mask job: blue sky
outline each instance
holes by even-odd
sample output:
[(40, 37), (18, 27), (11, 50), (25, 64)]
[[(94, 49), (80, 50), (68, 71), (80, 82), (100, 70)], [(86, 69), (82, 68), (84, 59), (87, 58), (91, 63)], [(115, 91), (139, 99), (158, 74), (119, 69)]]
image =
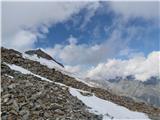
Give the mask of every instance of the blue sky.
[[(2, 2), (2, 45), (8, 48), (13, 48), (22, 52), (31, 49), (41, 48), (54, 58), (62, 63), (66, 66), (66, 69), (75, 73), (88, 73), (85, 76), (95, 77), (100, 76), (109, 77), (111, 75), (115, 77), (119, 75), (123, 76), (133, 74), (139, 79), (143, 80), (155, 75), (160, 74), (158, 69), (159, 59), (160, 22), (159, 18), (160, 14), (159, 9), (159, 1), (149, 1), (115, 2), (111, 1), (105, 2), (101, 2), (97, 1), (93, 2), (46, 2)], [(110, 71), (110, 74), (107, 76), (106, 71)]]
[[(107, 6), (107, 2), (105, 6), (104, 3), (100, 3), (102, 4), (95, 12), (95, 13), (85, 25), (84, 24), (85, 18), (87, 15), (88, 10), (84, 7), (79, 13), (72, 15), (72, 17), (64, 22), (51, 26), (47, 29), (50, 31), (46, 34), (45, 38), (39, 38), (39, 39), (35, 44), (37, 48), (41, 47), (45, 49), (45, 48), (52, 47), (56, 44), (68, 44), (67, 39), (71, 36), (77, 38), (78, 43), (76, 44), (98, 44), (102, 43), (108, 39), (114, 30), (119, 29), (121, 30), (122, 34), (122, 40), (123, 38), (125, 42), (127, 40), (125, 39), (130, 39), (126, 46), (130, 48), (130, 49), (134, 49), (138, 52), (143, 52), (145, 56), (149, 54), (150, 52), (159, 50), (159, 39), (160, 29), (158, 21), (157, 23), (158, 16), (154, 18), (150, 19), (146, 19), (140, 16), (131, 18), (128, 19), (127, 22), (122, 21), (123, 17), (117, 14), (113, 11)], [(131, 38), (128, 29), (134, 29), (136, 32)], [(117, 27), (121, 24), (121, 28)], [(117, 22), (116, 24), (114, 23)]]
[[(63, 43), (67, 41), (64, 41), (70, 37), (70, 35), (71, 35), (77, 38), (78, 38), (78, 42), (79, 44), (84, 43), (90, 44), (91, 43), (99, 43), (101, 42), (109, 36), (109, 35), (110, 34), (105, 32), (105, 27), (108, 26), (108, 27), (112, 26), (115, 17), (116, 17), (113, 12), (104, 13), (104, 14), (96, 12), (94, 16), (90, 19), (90, 23), (89, 21), (83, 28), (82, 26), (84, 23), (86, 14), (87, 16), (87, 12), (86, 7), (79, 12), (79, 13), (72, 16), (72, 18), (62, 23), (57, 24), (54, 26), (49, 28), (49, 32), (46, 37), (46, 44), (41, 44), (39, 40), (37, 44), (37, 47), (43, 45), (44, 48), (50, 46), (52, 44)], [(98, 35), (99, 36), (94, 35), (94, 32), (97, 27), (98, 29), (97, 33)], [(111, 32), (110, 30), (109, 32)], [(41, 41), (43, 41), (42, 39)]]

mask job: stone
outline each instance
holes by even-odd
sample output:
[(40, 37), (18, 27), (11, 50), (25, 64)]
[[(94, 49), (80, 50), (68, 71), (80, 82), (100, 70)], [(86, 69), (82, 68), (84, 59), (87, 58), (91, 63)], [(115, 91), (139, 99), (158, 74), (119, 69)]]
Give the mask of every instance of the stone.
[(54, 112), (59, 115), (65, 115), (65, 114), (62, 110), (58, 109), (57, 108)]
[(63, 107), (63, 106), (56, 103), (51, 103), (51, 106), (50, 104), (49, 109), (54, 111), (54, 110), (58, 109), (62, 109)]
[(16, 100), (13, 100), (13, 104), (14, 108), (17, 112), (19, 112), (19, 108), (18, 104)]
[(30, 113), (29, 112), (28, 110), (23, 110), (25, 109), (22, 110), (18, 113), (22, 116), (23, 120), (28, 120), (29, 118)]

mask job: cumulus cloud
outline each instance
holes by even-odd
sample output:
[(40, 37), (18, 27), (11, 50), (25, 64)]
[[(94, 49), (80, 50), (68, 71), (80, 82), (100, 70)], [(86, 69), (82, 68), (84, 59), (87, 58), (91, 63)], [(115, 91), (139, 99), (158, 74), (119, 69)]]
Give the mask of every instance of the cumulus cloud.
[(7, 34), (11, 33), (16, 30), (22, 27), (30, 27), (32, 28), (42, 24), (47, 24), (45, 25), (51, 24), (58, 23), (56, 22), (61, 22), (68, 19), (72, 14), (76, 13), (87, 4), (89, 3), (85, 2), (72, 2), (74, 3), (66, 2), (2, 2), (2, 25), (3, 31), (1, 31), (5, 34), (6, 32)]
[(94, 2), (91, 4), (86, 8), (87, 10), (86, 9), (86, 14), (83, 22), (80, 27), (81, 30), (85, 29), (84, 28), (88, 23), (89, 21), (90, 23), (91, 19), (95, 14), (97, 10), (101, 5), (100, 2)]
[[(11, 46), (12, 46), (11, 43), (14, 43), (14, 41), (16, 37), (14, 36), (19, 36), (20, 33), (22, 33), (24, 29), (29, 31), (32, 34), (39, 35), (36, 33), (39, 33), (39, 29), (44, 34), (48, 32), (48, 27), (57, 23), (62, 22), (70, 18), (72, 15), (77, 13), (89, 3), (87, 2), (71, 2), (73, 3), (67, 2), (2, 2), (2, 37), (3, 41), (9, 43), (4, 45)], [(29, 38), (26, 39), (27, 36), (24, 35), (25, 40), (27, 40), (28, 39), (26, 46), (28, 46), (28, 42), (35, 43), (31, 41), (33, 40), (34, 41), (32, 38), (30, 41)], [(21, 43), (23, 44), (25, 43), (23, 39), (20, 40), (22, 40)], [(18, 50), (18, 48), (20, 46), (16, 46)], [(29, 45), (32, 45), (28, 47), (30, 47), (33, 45), (31, 44)], [(21, 35), (22, 36), (24, 34), (21, 34)], [(15, 37), (14, 39), (12, 38)]]
[(77, 75), (76, 76), (81, 78), (85, 78), (86, 72), (86, 71), (90, 68), (84, 65), (74, 65), (76, 66), (65, 65), (65, 70), (73, 74), (73, 75)]
[(68, 44), (77, 44), (78, 40), (77, 42), (77, 38), (76, 38), (71, 35), (70, 36), (67, 41), (70, 43)]
[(124, 2), (120, 1), (122, 2), (110, 2), (110, 6), (113, 11), (114, 9), (114, 13), (115, 12), (122, 15), (126, 18), (133, 17), (142, 17), (146, 19), (155, 18), (159, 19), (158, 18), (159, 14), (160, 16), (159, 11), (159, 2), (157, 1), (122, 1)]
[[(108, 58), (112, 58), (119, 55), (123, 56), (126, 55), (131, 55), (128, 57), (131, 57), (135, 51), (130, 49), (129, 44), (132, 39), (139, 36), (138, 34), (143, 31), (141, 29), (143, 28), (128, 27), (124, 28), (123, 23), (122, 21), (117, 20), (118, 22), (113, 26), (116, 26), (116, 30), (115, 28), (110, 34), (108, 38), (102, 42), (98, 44), (94, 44), (78, 43), (79, 40), (71, 35), (67, 40), (68, 42), (68, 44), (57, 44), (52, 47), (46, 48), (45, 49), (47, 53), (48, 53), (59, 60), (63, 63), (69, 65), (85, 65), (83, 64), (90, 65), (97, 65), (98, 63), (106, 61)], [(123, 38), (124, 33), (127, 34), (127, 37)], [(132, 51), (132, 55), (130, 54)]]
[[(141, 55), (133, 55), (129, 60), (111, 59), (107, 61), (108, 58), (111, 58), (120, 53), (121, 56), (128, 55), (132, 55), (129, 53), (135, 50), (128, 48), (128, 43), (132, 37), (138, 36), (135, 33), (140, 33), (137, 27), (135, 29), (134, 27), (124, 28), (125, 21), (119, 21), (119, 17), (113, 26), (110, 27), (117, 28), (108, 34), (111, 36), (100, 44), (79, 44), (78, 39), (73, 36), (67, 39), (68, 43), (67, 45), (61, 44), (57, 44), (52, 48), (45, 48), (44, 50), (64, 64), (66, 64), (66, 69), (72, 72), (77, 73), (82, 72), (86, 73), (86, 65), (96, 66), (88, 71), (87, 76), (93, 78), (100, 79), (104, 79), (113, 78), (116, 76), (124, 76), (128, 75), (133, 74), (137, 79), (144, 80), (148, 78), (153, 75), (157, 75), (159, 71), (157, 65), (158, 67), (158, 60), (159, 52), (153, 52), (146, 58)], [(69, 19), (75, 14), (79, 12), (82, 9), (86, 7), (88, 11), (80, 28), (84, 28), (94, 15), (100, 4), (99, 2), (51, 2), (2, 2), (2, 45), (20, 50), (24, 50), (33, 48), (39, 37), (45, 37), (45, 34), (49, 32), (48, 28), (60, 22), (63, 22)], [(158, 4), (160, 3), (154, 2), (106, 2), (109, 3), (111, 9), (116, 13), (120, 14), (126, 18), (135, 17), (142, 17), (148, 19), (158, 17)], [(127, 38), (122, 38), (122, 32), (127, 32)], [(106, 29), (107, 33), (111, 29)], [(95, 30), (95, 34), (98, 32)], [(103, 62), (108, 61), (105, 63)]]
[(74, 66), (70, 66), (66, 65), (65, 68), (66, 70), (72, 73), (76, 73), (81, 72), (81, 66), (80, 65)]
[[(37, 40), (35, 40), (35, 38), (42, 37), (44, 37), (47, 32), (48, 34), (48, 27), (53, 26), (57, 23), (66, 21), (66, 20), (70, 19), (72, 15), (78, 13), (81, 9), (85, 8), (87, 9), (84, 22), (82, 23), (81, 27), (84, 28), (94, 15), (97, 10), (101, 6), (100, 2), (71, 2), (73, 3), (67, 2), (52, 2), (46, 1), (48, 2), (2, 2), (2, 45), (4, 45), (7, 47), (13, 47), (21, 51), (23, 47), (27, 48), (27, 47), (32, 48)], [(142, 16), (146, 18), (159, 16), (158, 15), (158, 3), (156, 2), (105, 2), (110, 5), (113, 10), (117, 13), (119, 13), (125, 16)], [(27, 42), (23, 41), (25, 40), (21, 40), (22, 47), (19, 45), (10, 45), (18, 40), (16, 40), (17, 36), (22, 36), (20, 37), (25, 39)], [(19, 35), (19, 34), (24, 32), (24, 31), (31, 34), (36, 37), (31, 37), (27, 38), (26, 34), (23, 34)], [(91, 56), (93, 55), (89, 55), (93, 52), (87, 54), (87, 55)], [(8, 44), (3, 44), (3, 43), (7, 43)]]
[(151, 53), (146, 57), (146, 58), (142, 56), (135, 57), (131, 59), (127, 60), (115, 59), (110, 59), (105, 63), (101, 63), (89, 70), (86, 76), (92, 79), (104, 80), (113, 78), (118, 77), (125, 77), (129, 75), (134, 75), (137, 80), (139, 80), (144, 81), (153, 76), (159, 76), (160, 78), (160, 69), (159, 71), (160, 65), (159, 63), (160, 59), (160, 51), (155, 51)]
[(64, 64), (74, 65), (78, 65), (87, 64), (94, 65), (100, 62), (105, 61), (110, 57), (114, 57), (114, 55), (118, 54), (120, 50), (124, 48), (126, 46), (128, 38), (127, 40), (124, 39), (122, 40), (121, 32), (116, 30), (111, 34), (110, 38), (100, 44), (96, 44), (92, 45), (88, 44), (77, 44), (77, 39), (72, 37), (72, 36), (68, 39), (69, 43), (70, 44), (65, 45), (59, 44), (56, 45), (52, 48), (46, 48), (45, 51), (50, 54), (54, 57), (61, 60)]
[(20, 50), (18, 49), (25, 50), (33, 48), (34, 44), (37, 40), (37, 35), (29, 31), (22, 30), (20, 31), (11, 38), (10, 37), (11, 41), (5, 40), (2, 41), (2, 43), (3, 45), (8, 47), (10, 48), (14, 48)]

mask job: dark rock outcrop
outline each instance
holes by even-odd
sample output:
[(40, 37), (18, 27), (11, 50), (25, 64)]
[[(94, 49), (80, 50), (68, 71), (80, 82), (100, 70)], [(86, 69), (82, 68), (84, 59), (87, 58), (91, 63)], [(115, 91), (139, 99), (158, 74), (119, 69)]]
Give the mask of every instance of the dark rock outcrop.
[(62, 64), (58, 62), (49, 55), (40, 49), (36, 49), (38, 50), (30, 50), (25, 52), (26, 54), (31, 55), (37, 55), (37, 57), (39, 57), (40, 59), (40, 57), (44, 58), (48, 60), (52, 60), (62, 67), (64, 67), (63, 64)]

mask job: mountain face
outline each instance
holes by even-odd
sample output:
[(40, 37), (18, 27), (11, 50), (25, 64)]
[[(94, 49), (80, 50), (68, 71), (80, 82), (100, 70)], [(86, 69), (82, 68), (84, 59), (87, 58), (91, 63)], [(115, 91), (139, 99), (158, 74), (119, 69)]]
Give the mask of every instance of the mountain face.
[[(40, 54), (40, 59), (34, 59), (30, 56), (26, 57), (24, 54), (19, 52), (12, 49), (8, 49), (1, 47), (1, 82), (2, 86), (1, 91), (1, 118), (4, 120), (18, 119), (27, 120), (43, 119), (56, 120), (99, 120), (122, 119), (160, 119), (160, 109), (146, 104), (142, 102), (137, 101), (125, 96), (120, 96), (113, 93), (105, 89), (92, 86), (78, 80), (68, 75), (61, 69), (57, 69), (48, 67), (48, 64), (45, 64), (47, 60), (52, 60)], [(42, 61), (41, 57), (46, 60)], [(35, 54), (35, 51), (31, 52)], [(29, 53), (29, 55), (34, 55), (30, 53)]]
[(135, 79), (133, 76), (127, 76), (126, 78), (118, 77), (114, 78), (116, 79), (102, 80), (88, 80), (96, 83), (103, 88), (108, 89), (109, 89), (115, 93), (118, 94), (130, 97), (137, 100), (142, 101), (148, 104), (158, 107), (160, 107), (160, 79), (157, 77), (152, 77), (149, 79), (143, 82)]
[(24, 52), (29, 55), (30, 55), (34, 56), (32, 55), (37, 55), (38, 58), (41, 58), (39, 57), (44, 58), (48, 60), (51, 60), (55, 62), (62, 67), (64, 67), (63, 64), (62, 64), (58, 62), (49, 55), (45, 53), (45, 52), (40, 49), (36, 49), (38, 50), (31, 50)]

